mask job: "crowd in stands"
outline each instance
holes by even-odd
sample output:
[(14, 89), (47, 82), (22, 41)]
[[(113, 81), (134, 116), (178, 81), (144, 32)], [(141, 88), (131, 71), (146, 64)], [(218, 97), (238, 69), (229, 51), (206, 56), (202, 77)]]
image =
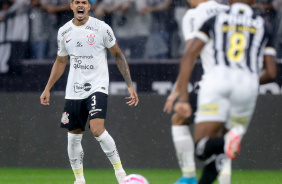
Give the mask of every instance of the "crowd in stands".
[[(128, 59), (159, 59), (180, 58), (184, 48), (184, 42), (181, 31), (182, 18), (189, 7), (187, 0), (92, 0), (93, 2), (90, 15), (106, 22), (113, 28), (115, 35), (121, 48)], [(28, 45), (24, 59), (35, 59), (39, 60), (46, 59), (55, 59), (57, 50), (57, 32), (60, 27), (73, 18), (73, 14), (70, 8), (69, 4), (72, 0), (0, 0), (0, 21), (4, 21), (10, 14), (17, 13), (17, 11), (27, 11), (29, 18), (29, 38)], [(281, 57), (282, 41), (282, 0), (258, 0), (254, 7), (257, 13), (263, 16), (272, 25), (276, 35), (276, 44), (278, 57)], [(220, 0), (220, 3), (227, 4), (227, 0)]]

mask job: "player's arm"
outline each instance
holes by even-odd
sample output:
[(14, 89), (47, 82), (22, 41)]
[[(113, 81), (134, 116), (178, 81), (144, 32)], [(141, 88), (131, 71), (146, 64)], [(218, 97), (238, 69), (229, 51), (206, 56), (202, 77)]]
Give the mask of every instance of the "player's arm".
[[(175, 85), (175, 86), (170, 94), (167, 98), (163, 109), (163, 112), (167, 112), (169, 114), (171, 113), (173, 106), (173, 104), (178, 97), (180, 93), (179, 84), (178, 86), (179, 75), (178, 75)], [(191, 43), (191, 40), (193, 39), (190, 39), (186, 41), (186, 46), (185, 48), (187, 49)]]
[[(195, 33), (194, 17), (193, 10), (188, 10), (182, 19), (182, 30), (183, 36), (186, 42), (185, 49), (184, 53), (190, 45)], [(173, 105), (175, 101), (179, 96), (180, 91), (179, 90), (178, 79), (179, 81), (179, 74), (178, 76), (173, 89), (169, 96), (167, 98), (164, 106), (163, 111), (168, 113), (169, 114), (171, 113), (173, 106)]]
[(179, 90), (179, 97), (178, 102), (175, 104), (174, 109), (175, 111), (182, 116), (186, 117), (186, 118), (190, 116), (192, 112), (189, 102), (187, 87), (189, 81), (196, 62), (196, 60), (205, 44), (206, 43), (201, 40), (202, 39), (196, 38), (192, 40), (191, 44), (187, 50), (186, 51), (181, 60), (180, 71), (178, 79), (177, 87)]
[(265, 70), (263, 74), (260, 78), (260, 84), (265, 84), (271, 82), (273, 82), (275, 79), (277, 74), (277, 70), (276, 65), (275, 56), (269, 55), (265, 55), (264, 58), (264, 68)]
[(189, 98), (187, 89), (187, 85), (190, 80), (190, 78), (196, 62), (196, 60), (205, 44), (205, 43), (209, 41), (210, 37), (210, 31), (213, 27), (213, 26), (215, 19), (214, 17), (205, 22), (202, 26), (196, 34), (195, 32), (195, 37), (188, 46), (188, 47), (183, 56), (181, 62), (180, 70), (178, 79), (177, 88), (179, 88), (179, 101), (175, 104), (174, 109), (178, 115), (188, 118), (191, 115), (192, 111), (191, 107), (189, 103)]
[(172, 112), (173, 104), (178, 97), (179, 95), (179, 89), (176, 87), (178, 87), (177, 82), (178, 84), (178, 76), (175, 84), (175, 86), (170, 94), (167, 98), (163, 109), (163, 112), (165, 112), (169, 114)]
[(131, 100), (126, 103), (129, 105), (137, 105), (139, 101), (138, 96), (133, 86), (133, 84), (131, 78), (129, 67), (124, 55), (119, 47), (118, 43), (117, 42), (110, 48), (109, 49), (115, 60), (118, 68), (124, 79), (128, 87), (128, 90), (130, 94), (130, 97), (127, 97), (125, 98)]
[(50, 76), (46, 86), (41, 96), (40, 97), (41, 104), (45, 105), (49, 105), (50, 97), (50, 91), (53, 86), (56, 82), (62, 75), (64, 72), (65, 68), (67, 64), (68, 56), (57, 56), (57, 58), (52, 68)]

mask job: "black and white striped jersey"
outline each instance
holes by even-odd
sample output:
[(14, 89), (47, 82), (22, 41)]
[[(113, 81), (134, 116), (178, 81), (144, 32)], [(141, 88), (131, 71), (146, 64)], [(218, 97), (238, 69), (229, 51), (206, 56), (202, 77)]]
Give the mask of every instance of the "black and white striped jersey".
[[(185, 39), (185, 41), (192, 40), (201, 27), (204, 23), (206, 21), (217, 14), (229, 10), (229, 6), (223, 5), (211, 0), (200, 3), (196, 8), (190, 9), (189, 9), (183, 17), (182, 26), (183, 35)], [(204, 47), (201, 52), (200, 56), (203, 68), (205, 72), (208, 72), (214, 65), (214, 61), (210, 60), (213, 59), (214, 52), (212, 48), (213, 43), (214, 42), (210, 41)]]
[(214, 58), (215, 65), (231, 67), (232, 68), (238, 68), (254, 73), (259, 73), (263, 67), (263, 55), (276, 55), (271, 31), (262, 17), (255, 15), (252, 9), (248, 5), (241, 3), (234, 3), (228, 11), (220, 13), (206, 21), (195, 36), (205, 42), (209, 42), (209, 39), (213, 40)]

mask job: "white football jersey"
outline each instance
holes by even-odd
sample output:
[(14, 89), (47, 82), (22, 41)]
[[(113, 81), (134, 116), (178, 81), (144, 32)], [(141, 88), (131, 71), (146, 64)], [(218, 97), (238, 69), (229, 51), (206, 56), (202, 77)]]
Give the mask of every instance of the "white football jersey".
[[(184, 16), (182, 21), (183, 29), (183, 33), (185, 40), (186, 41), (194, 38), (195, 35), (201, 27), (205, 21), (214, 16), (220, 12), (228, 10), (229, 8), (228, 6), (220, 4), (212, 0), (204, 2), (203, 2), (199, 4), (196, 8), (190, 9), (188, 10)], [(200, 55), (204, 72), (207, 73), (215, 62), (213, 61), (214, 59), (214, 52), (212, 48), (212, 41), (208, 41), (202, 50)]]
[(95, 18), (89, 16), (89, 20), (85, 24), (81, 26), (76, 26), (70, 21), (60, 28), (58, 34), (58, 56), (70, 56), (70, 66), (66, 88), (66, 92), (65, 99), (84, 99), (86, 98), (95, 92), (100, 92), (108, 94), (109, 79), (107, 59), (107, 54), (106, 49), (114, 46), (116, 39), (112, 30), (110, 26), (103, 22)]

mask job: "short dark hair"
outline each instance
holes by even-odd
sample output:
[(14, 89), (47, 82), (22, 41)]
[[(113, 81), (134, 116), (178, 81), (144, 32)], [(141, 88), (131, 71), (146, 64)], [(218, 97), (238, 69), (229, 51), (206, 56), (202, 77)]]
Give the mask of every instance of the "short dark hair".
[[(90, 0), (86, 0), (88, 1), (89, 4), (90, 2)], [(72, 4), (73, 2), (75, 0), (72, 0)]]

